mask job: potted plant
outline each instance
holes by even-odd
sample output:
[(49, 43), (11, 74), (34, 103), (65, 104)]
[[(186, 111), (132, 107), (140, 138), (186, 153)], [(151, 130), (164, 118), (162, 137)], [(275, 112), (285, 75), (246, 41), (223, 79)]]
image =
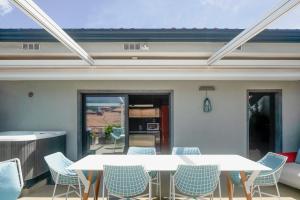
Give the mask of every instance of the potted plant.
[(108, 140), (112, 139), (111, 138), (111, 134), (113, 130), (114, 127), (118, 128), (122, 126), (115, 124), (109, 124), (111, 125), (107, 125), (104, 130), (105, 135), (105, 139)]

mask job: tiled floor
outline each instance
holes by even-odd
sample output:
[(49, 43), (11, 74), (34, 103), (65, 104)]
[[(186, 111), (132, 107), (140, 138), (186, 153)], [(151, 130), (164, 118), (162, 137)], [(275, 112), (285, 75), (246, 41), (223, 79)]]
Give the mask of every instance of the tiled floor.
[[(52, 193), (53, 189), (53, 186), (49, 185), (43, 185), (26, 194), (25, 194), (18, 200), (51, 200)], [(283, 185), (280, 184), (279, 187), (281, 194), (281, 200), (300, 200), (300, 190), (294, 189), (290, 187)], [(241, 188), (236, 188), (235, 191), (235, 196), (234, 200), (244, 200), (243, 194)], [(166, 176), (163, 180), (163, 196), (167, 196), (168, 194), (168, 190), (169, 186), (168, 185), (167, 178)], [(222, 180), (222, 200), (228, 199), (226, 193), (226, 187), (223, 182)], [(264, 191), (269, 192), (274, 194), (275, 190), (274, 188), (265, 188)], [(58, 193), (63, 192), (65, 192), (66, 188), (60, 187), (58, 189)], [(69, 199), (70, 200), (75, 200), (75, 199), (79, 200), (79, 198), (74, 196), (75, 195), (71, 195)], [(277, 198), (267, 197), (266, 197), (262, 199), (265, 200), (270, 200), (275, 199)], [(216, 197), (218, 197), (218, 193), (215, 194), (215, 199), (220, 199)], [(59, 200), (65, 199), (65, 197), (60, 197), (62, 198), (56, 198)], [(256, 200), (260, 200), (259, 196), (254, 198)], [(92, 197), (89, 199), (93, 199)], [(101, 197), (98, 198), (101, 199)]]

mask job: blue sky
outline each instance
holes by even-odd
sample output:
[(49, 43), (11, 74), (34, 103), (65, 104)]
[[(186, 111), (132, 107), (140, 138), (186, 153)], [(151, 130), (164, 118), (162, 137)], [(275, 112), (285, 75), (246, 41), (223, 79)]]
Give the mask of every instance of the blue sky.
[[(53, 19), (61, 26), (65, 28), (205, 28), (245, 28), (255, 22), (269, 10), (280, 3), (280, 0), (80, 0), (35, 0), (36, 3)], [(0, 0), (0, 28), (39, 28), (39, 26), (28, 17), (8, 2), (8, 0)], [(295, 28), (300, 29), (300, 5), (273, 24), (268, 28), (294, 29)]]

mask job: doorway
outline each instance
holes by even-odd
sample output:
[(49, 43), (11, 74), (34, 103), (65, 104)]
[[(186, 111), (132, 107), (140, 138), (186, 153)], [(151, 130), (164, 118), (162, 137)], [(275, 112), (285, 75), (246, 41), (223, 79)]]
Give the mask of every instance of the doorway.
[(254, 160), (258, 160), (264, 156), (268, 152), (280, 152), (282, 149), (282, 132), (281, 99), (281, 90), (249, 90), (247, 102), (248, 106), (248, 145), (248, 155), (250, 159)]
[[(166, 153), (170, 151), (171, 141), (172, 101), (172, 91), (156, 91), (150, 92), (144, 91), (140, 92), (128, 91), (78, 91), (79, 109), (79, 119), (78, 143), (79, 147), (78, 152), (79, 157), (85, 156), (89, 154), (122, 154), (127, 152), (128, 147), (132, 146), (149, 147), (155, 147), (158, 153)], [(121, 133), (115, 138), (115, 133)]]
[(169, 94), (130, 94), (129, 97), (129, 146), (148, 147), (155, 147), (157, 153), (165, 153), (169, 152), (170, 144), (170, 131), (169, 124), (170, 108), (169, 104), (170, 104)]

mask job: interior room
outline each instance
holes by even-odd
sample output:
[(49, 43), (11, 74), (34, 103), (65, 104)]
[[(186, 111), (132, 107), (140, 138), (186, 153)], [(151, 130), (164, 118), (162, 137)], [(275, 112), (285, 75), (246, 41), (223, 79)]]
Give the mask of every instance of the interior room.
[(129, 95), (129, 146), (151, 147), (155, 147), (157, 152), (161, 153), (169, 151), (169, 95), (161, 94), (141, 94), (136, 95)]

